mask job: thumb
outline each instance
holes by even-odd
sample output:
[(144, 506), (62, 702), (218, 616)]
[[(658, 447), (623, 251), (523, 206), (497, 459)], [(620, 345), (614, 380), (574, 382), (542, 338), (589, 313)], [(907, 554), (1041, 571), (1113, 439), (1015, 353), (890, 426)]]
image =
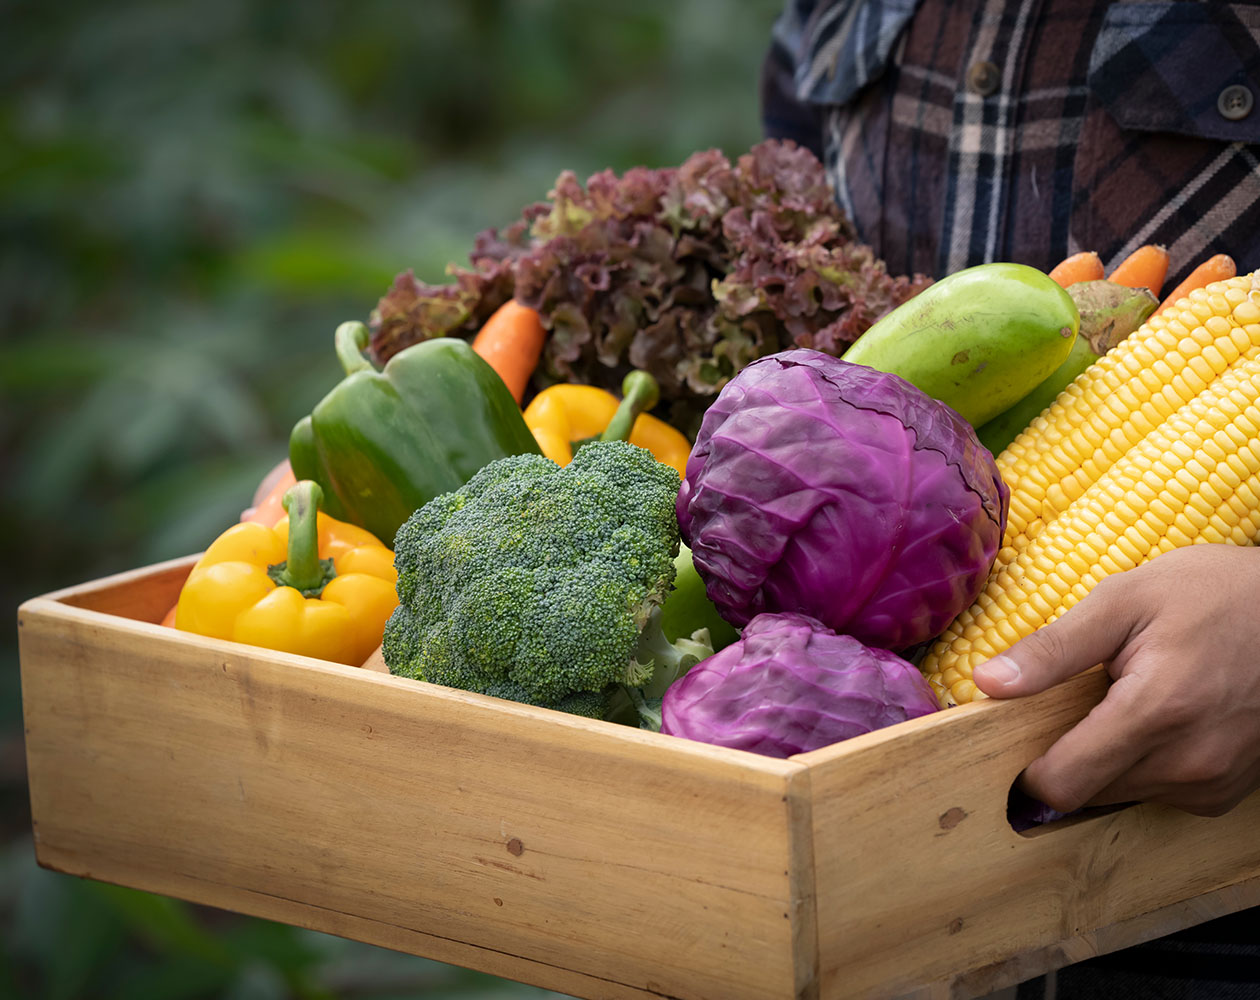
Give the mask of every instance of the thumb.
[(1107, 585), (1108, 577), (1060, 617), (1010, 646), (1008, 650), (973, 668), (973, 681), (984, 694), (994, 698), (1017, 697), (1037, 693), (1097, 664), (1112, 659), (1126, 642), (1134, 624), (1134, 609), (1116, 597), (1114, 591), (1124, 589)]

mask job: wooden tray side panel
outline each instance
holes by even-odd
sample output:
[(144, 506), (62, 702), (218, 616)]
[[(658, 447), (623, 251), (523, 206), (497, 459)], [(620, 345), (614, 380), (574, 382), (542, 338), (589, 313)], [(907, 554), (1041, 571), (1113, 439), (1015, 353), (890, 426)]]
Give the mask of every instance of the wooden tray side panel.
[(383, 675), (187, 635), (38, 599), (18, 614), (31, 799), (38, 861), (53, 868), (360, 939), (587, 997), (659, 996), (731, 1000), (811, 996), (816, 965), (811, 880), (797, 869), (810, 822), (802, 765), (737, 756), (659, 736), (483, 699)]
[(165, 562), (157, 565), (120, 573), (46, 596), (65, 604), (131, 620), (158, 623), (177, 601), (182, 586), (198, 557), (194, 555)]
[(1032, 698), (953, 709), (906, 725), (892, 738), (888, 730), (795, 759), (808, 763), (813, 792), (821, 995), (825, 998), (878, 996), (971, 997), (1260, 902), (1260, 792), (1223, 817), (1207, 819), (1150, 804), (1063, 820), (1021, 836), (1006, 821), (1006, 794), (1021, 770), (1094, 706), (1105, 691), (1105, 676), (1094, 671)]

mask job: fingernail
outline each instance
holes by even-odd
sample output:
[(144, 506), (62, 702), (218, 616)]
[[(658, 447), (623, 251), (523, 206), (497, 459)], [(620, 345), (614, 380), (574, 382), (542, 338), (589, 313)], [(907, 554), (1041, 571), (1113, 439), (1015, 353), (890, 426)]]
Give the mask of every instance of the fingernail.
[(973, 673), (982, 672), (989, 680), (1003, 684), (1014, 682), (1020, 678), (1020, 667), (1011, 659), (1003, 655), (998, 655), (976, 667)]

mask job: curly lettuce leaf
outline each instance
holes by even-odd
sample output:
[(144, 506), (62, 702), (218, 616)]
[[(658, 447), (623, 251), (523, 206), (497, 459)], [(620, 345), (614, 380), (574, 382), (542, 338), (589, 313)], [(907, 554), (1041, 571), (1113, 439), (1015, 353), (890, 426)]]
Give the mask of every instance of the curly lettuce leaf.
[(663, 412), (686, 432), (726, 382), (752, 360), (796, 345), (838, 355), (882, 315), (928, 285), (927, 277), (892, 275), (863, 243), (834, 201), (822, 165), (811, 152), (790, 142), (766, 141), (731, 162), (718, 150), (698, 151), (679, 166), (596, 172), (583, 184), (571, 170), (561, 173), (546, 200), (526, 207), (517, 221), (476, 235), (468, 268), (452, 268), (453, 283), (436, 285), (419, 282), (410, 271), (400, 275), (371, 316), (372, 349), (381, 362), (412, 343), (438, 336), (472, 336), (493, 310), (511, 297), (539, 311), (550, 334), (534, 382), (535, 389), (557, 381), (595, 384), (615, 391), (630, 368), (649, 370), (661, 385)]

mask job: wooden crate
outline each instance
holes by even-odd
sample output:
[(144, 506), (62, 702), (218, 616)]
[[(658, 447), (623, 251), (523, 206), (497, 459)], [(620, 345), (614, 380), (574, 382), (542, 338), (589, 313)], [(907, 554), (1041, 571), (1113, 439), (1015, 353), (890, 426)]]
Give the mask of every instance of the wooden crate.
[(19, 611), (22, 686), (35, 845), (43, 866), (327, 932), (590, 998), (681, 998), (685, 1000), (874, 997), (973, 997), (1045, 971), (1260, 902), (1260, 794), (1219, 819), (1200, 819), (1158, 806), (1136, 806), (1018, 834), (1005, 821), (1006, 793), (1020, 770), (1098, 701), (1104, 678), (1089, 673), (1037, 698), (956, 708), (784, 761), (716, 748), (301, 657), (192, 636), (155, 624), (173, 602), (192, 559), (152, 567), (30, 600)]

